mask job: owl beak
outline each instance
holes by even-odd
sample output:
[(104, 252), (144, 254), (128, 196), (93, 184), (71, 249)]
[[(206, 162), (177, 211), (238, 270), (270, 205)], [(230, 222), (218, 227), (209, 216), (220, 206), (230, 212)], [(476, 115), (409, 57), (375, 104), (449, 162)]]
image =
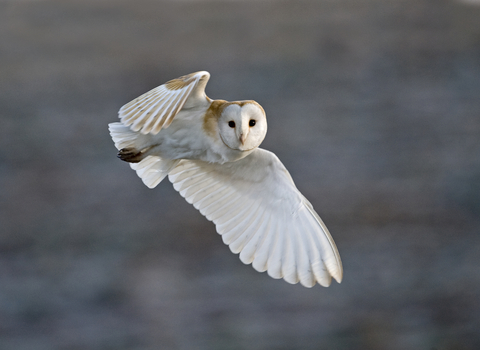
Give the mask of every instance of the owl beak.
[(244, 144), (249, 133), (249, 132), (248, 128), (242, 128), (242, 129), (238, 131), (240, 131), (239, 140), (242, 145), (244, 145)]
[(240, 141), (242, 145), (244, 145), (246, 137), (246, 135), (242, 133), (239, 138)]

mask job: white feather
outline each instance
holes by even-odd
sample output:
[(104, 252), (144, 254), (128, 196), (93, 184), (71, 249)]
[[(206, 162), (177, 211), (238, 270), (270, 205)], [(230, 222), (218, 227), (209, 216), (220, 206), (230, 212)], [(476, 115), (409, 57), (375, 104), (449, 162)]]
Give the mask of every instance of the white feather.
[[(273, 153), (258, 148), (249, 156), (241, 160), (224, 165), (188, 160), (181, 160), (178, 166), (170, 173), (169, 178), (177, 190), (198, 209), (216, 224), (217, 231), (233, 252), (240, 253), (240, 258), (245, 264), (253, 263), (253, 267), (260, 271), (268, 271), (269, 275), (275, 278), (283, 278), (290, 283), (300, 282), (309, 288), (317, 282), (323, 285), (329, 285), (332, 276), (340, 283), (342, 276), (342, 267), (338, 252), (328, 231), (311, 207), (297, 189), (284, 166)], [(247, 183), (248, 178), (258, 179)]]
[(178, 89), (170, 89), (168, 83), (160, 86), (149, 91), (123, 106), (119, 112), (119, 116), (123, 124), (130, 127), (133, 131), (138, 131), (143, 134), (157, 134), (162, 128), (166, 128), (170, 125), (174, 118), (190, 98), (189, 104), (206, 104), (207, 102), (204, 90), (206, 84), (210, 76), (209, 72), (201, 71), (178, 79), (179, 80), (183, 79), (186, 85)]

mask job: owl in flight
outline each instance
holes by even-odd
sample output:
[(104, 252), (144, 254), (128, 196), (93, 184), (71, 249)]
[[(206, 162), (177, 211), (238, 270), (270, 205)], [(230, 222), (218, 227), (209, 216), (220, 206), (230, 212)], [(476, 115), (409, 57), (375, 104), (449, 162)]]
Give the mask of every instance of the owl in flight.
[(129, 163), (148, 188), (154, 188), (167, 176), (177, 191), (209, 220), (214, 222), (217, 231), (234, 254), (240, 253), (242, 263), (251, 264), (259, 272), (266, 271), (272, 278), (282, 278), (289, 283), (300, 283), (307, 287), (313, 287), (317, 281), (321, 286), (330, 286), (332, 276), (340, 284), (343, 274), (342, 263), (336, 246), (327, 228), (310, 203), (297, 189), (289, 173), (275, 154), (259, 147), (266, 134), (267, 126), (265, 110), (253, 100), (228, 102), (224, 100), (213, 100), (206, 96), (205, 87), (211, 75), (205, 71), (200, 71), (170, 81), (144, 94), (123, 106), (119, 112), (120, 122), (109, 123), (109, 131), (117, 149), (119, 158)]

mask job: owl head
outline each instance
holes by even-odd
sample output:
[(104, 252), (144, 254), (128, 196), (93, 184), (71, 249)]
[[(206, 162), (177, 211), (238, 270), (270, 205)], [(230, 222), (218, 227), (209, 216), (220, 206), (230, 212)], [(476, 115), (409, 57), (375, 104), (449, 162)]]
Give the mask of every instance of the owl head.
[(225, 105), (218, 120), (218, 128), (220, 137), (225, 145), (230, 149), (242, 151), (249, 151), (258, 147), (264, 139), (267, 131), (267, 124), (265, 112), (261, 106), (256, 101), (242, 101), (240, 102), (230, 102)]

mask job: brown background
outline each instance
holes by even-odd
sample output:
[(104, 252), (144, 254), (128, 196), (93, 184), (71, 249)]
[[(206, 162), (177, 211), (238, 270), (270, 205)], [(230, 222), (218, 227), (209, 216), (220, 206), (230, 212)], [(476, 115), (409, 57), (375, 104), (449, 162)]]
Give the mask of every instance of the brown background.
[[(0, 348), (10, 350), (143, 349), (374, 349), (471, 350), (480, 348), (480, 6), (448, 0), (202, 1), (105, 0), (2, 1), (0, 10)], [(274, 151), (290, 170), (300, 190), (307, 196), (330, 228), (343, 258), (345, 273), (343, 284), (308, 289), (270, 278), (241, 263), (222, 242), (214, 228), (165, 181), (154, 190), (147, 189), (125, 163), (118, 160), (106, 124), (116, 120), (119, 107), (144, 92), (168, 80), (198, 70), (208, 70), (212, 76), (206, 92), (210, 97), (231, 100), (254, 99), (263, 105), (269, 119), (269, 131), (262, 147)]]

